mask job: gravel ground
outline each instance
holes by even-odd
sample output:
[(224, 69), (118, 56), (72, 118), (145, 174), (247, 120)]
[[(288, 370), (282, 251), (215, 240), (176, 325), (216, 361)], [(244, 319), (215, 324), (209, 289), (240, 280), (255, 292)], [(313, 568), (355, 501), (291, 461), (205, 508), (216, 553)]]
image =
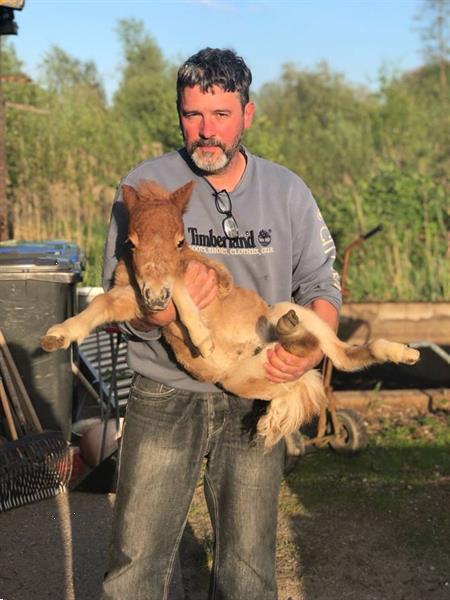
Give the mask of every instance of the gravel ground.
[[(287, 479), (283, 485), (280, 504), (278, 555), (279, 600), (370, 600), (450, 600), (450, 531), (443, 532), (442, 515), (450, 506), (450, 478), (443, 478), (434, 485), (429, 486), (407, 507), (403, 516), (375, 511), (361, 504), (340, 502), (327, 503), (327, 498), (312, 507), (305, 506)], [(109, 537), (114, 494), (95, 494), (84, 492), (74, 492), (0, 513), (0, 600), (96, 600), (99, 596)], [(203, 600), (207, 598), (208, 579), (211, 560), (212, 536), (204, 504), (202, 489), (198, 486), (185, 535), (182, 557), (186, 600)], [(417, 530), (418, 534), (431, 536), (436, 542), (430, 551), (421, 552), (412, 534)]]

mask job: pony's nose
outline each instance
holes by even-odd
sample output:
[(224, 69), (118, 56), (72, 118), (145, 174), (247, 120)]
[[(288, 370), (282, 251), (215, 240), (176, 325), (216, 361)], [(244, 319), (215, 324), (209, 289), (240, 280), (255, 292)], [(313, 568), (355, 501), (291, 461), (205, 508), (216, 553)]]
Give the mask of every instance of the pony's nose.
[(148, 307), (152, 310), (161, 310), (167, 307), (171, 294), (170, 288), (166, 287), (163, 287), (157, 296), (153, 294), (151, 288), (146, 287), (144, 290), (144, 295), (145, 301)]
[(169, 288), (163, 288), (160, 294), (159, 299), (160, 302), (166, 304), (170, 298), (170, 293), (171, 293)]

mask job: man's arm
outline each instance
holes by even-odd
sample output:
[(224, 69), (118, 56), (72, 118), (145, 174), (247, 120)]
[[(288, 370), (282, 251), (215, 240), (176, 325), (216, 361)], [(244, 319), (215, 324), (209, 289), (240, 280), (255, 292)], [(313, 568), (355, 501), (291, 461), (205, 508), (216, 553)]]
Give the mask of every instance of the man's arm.
[(338, 311), (331, 303), (323, 299), (319, 298), (314, 300), (309, 307), (324, 321), (335, 331), (337, 331), (338, 319)]
[[(333, 267), (335, 252), (334, 242), (310, 191), (305, 194), (304, 188), (300, 188), (299, 192), (303, 201), (294, 204), (298, 211), (293, 221), (294, 225), (293, 242), (293, 261), (294, 267), (292, 277), (293, 298), (296, 303), (310, 308), (336, 332), (338, 321), (338, 312), (341, 302), (341, 296), (338, 276)], [(308, 370), (317, 366), (323, 357), (322, 351), (318, 350), (305, 358), (296, 357), (285, 350), (278, 343), (273, 350), (267, 353), (267, 362), (265, 366), (268, 379), (274, 382), (283, 382), (298, 378)]]

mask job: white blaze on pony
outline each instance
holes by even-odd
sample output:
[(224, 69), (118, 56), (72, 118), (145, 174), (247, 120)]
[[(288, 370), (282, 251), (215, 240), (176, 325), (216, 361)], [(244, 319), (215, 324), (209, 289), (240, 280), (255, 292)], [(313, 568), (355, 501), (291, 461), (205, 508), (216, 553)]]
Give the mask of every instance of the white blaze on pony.
[[(339, 370), (354, 371), (375, 363), (390, 361), (398, 363), (414, 364), (419, 359), (419, 352), (402, 344), (379, 339), (360, 346), (351, 346), (338, 339), (334, 332), (312, 310), (287, 302), (279, 303), (270, 307), (255, 292), (234, 286), (231, 274), (224, 266), (189, 248), (184, 239), (183, 215), (194, 187), (191, 181), (171, 194), (154, 182), (142, 181), (137, 191), (125, 185), (122, 193), (129, 213), (128, 250), (116, 267), (114, 285), (111, 290), (96, 297), (83, 312), (49, 329), (41, 341), (42, 347), (48, 351), (66, 348), (73, 342), (81, 342), (95, 327), (113, 321), (120, 322), (142, 317), (149, 311), (163, 310), (172, 298), (177, 310), (177, 320), (162, 328), (162, 334), (174, 351), (178, 362), (197, 379), (215, 383), (234, 394), (249, 399), (255, 398), (270, 401), (267, 412), (258, 421), (258, 432), (265, 437), (265, 444), (268, 449), (284, 436), (296, 430), (318, 412), (325, 394), (320, 373), (310, 370), (297, 380), (278, 384), (268, 381), (263, 365), (266, 359), (266, 350), (278, 342), (289, 351), (303, 357), (319, 346)], [(187, 292), (183, 276), (191, 260), (196, 260), (215, 270), (218, 276), (218, 296), (205, 308), (200, 311)]]

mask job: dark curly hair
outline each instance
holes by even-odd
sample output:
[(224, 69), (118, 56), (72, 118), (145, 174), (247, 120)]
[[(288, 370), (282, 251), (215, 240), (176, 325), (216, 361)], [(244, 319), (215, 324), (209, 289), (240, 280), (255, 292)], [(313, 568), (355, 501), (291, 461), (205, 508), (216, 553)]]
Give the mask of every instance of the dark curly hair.
[(251, 71), (247, 66), (242, 57), (238, 56), (233, 50), (206, 47), (189, 58), (179, 67), (177, 78), (177, 106), (180, 107), (181, 95), (184, 88), (199, 85), (202, 91), (206, 92), (216, 85), (228, 92), (239, 92), (242, 108), (249, 102), (249, 89), (252, 79)]

